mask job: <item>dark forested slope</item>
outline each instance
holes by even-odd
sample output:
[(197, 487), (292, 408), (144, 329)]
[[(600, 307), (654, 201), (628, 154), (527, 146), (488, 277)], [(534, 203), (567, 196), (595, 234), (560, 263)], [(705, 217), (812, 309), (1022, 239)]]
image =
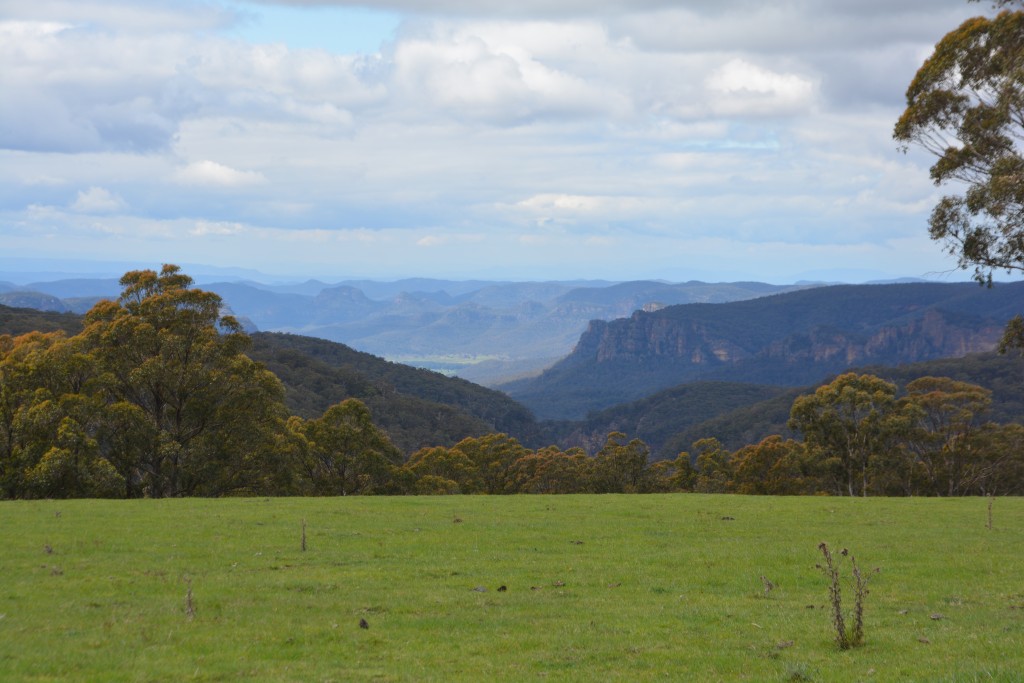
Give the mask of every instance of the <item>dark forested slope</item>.
[(692, 382), (668, 389), (637, 401), (618, 405), (590, 414), (586, 419), (576, 422), (570, 421), (544, 424), (544, 437), (564, 448), (579, 446), (591, 453), (596, 452), (604, 444), (608, 434), (617, 431), (642, 440), (648, 445), (653, 453), (662, 456), (667, 443), (679, 432), (717, 417), (761, 402), (791, 391), (777, 386), (719, 382)]
[[(874, 375), (896, 384), (900, 390), (913, 380), (926, 376), (945, 377), (977, 385), (992, 391), (992, 406), (985, 418), (1000, 423), (1024, 423), (1024, 359), (1016, 354), (981, 353), (968, 355), (962, 358), (941, 359), (901, 365), (895, 367), (871, 366), (851, 369), (857, 373)], [(670, 458), (684, 450), (689, 450), (695, 440), (711, 437), (717, 438), (728, 448), (734, 450), (759, 441), (770, 434), (780, 434), (787, 437), (793, 436), (786, 426), (793, 402), (799, 395), (812, 393), (818, 385), (786, 390), (778, 396), (720, 413), (702, 422), (693, 423), (681, 422), (681, 429), (662, 441), (658, 449), (651, 448), (657, 458)], [(819, 384), (825, 384), (832, 380), (829, 376)]]
[(62, 331), (70, 335), (76, 334), (82, 330), (82, 317), (76, 314), (45, 311), (32, 308), (13, 307), (0, 304), (0, 334), (7, 334), (16, 336), (35, 331), (47, 333), (49, 332)]
[(423, 446), (450, 445), (467, 436), (477, 436), (491, 432), (504, 432), (528, 440), (534, 431), (534, 420), (528, 410), (503, 394), (462, 380), (388, 361), (334, 342), (296, 335), (273, 333), (257, 333), (252, 336), (253, 345), (249, 355), (265, 365), (280, 378), (286, 388), (286, 403), (298, 416), (316, 416), (331, 405), (349, 397), (361, 399), (370, 408), (376, 422), (384, 428), (399, 447), (407, 452)]

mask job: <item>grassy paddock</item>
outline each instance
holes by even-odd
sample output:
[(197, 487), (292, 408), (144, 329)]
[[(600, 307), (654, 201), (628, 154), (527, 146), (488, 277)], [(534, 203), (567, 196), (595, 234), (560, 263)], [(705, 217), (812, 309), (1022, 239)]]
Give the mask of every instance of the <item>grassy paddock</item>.
[[(700, 680), (937, 681), (1024, 680), (1024, 499), (996, 499), (990, 531), (984, 499), (866, 499), (679, 496), (551, 496), (0, 502), (0, 681), (111, 680), (146, 681), (287, 680)], [(865, 646), (840, 653), (832, 639), (825, 578), (816, 568), (819, 542), (852, 549), (863, 569), (877, 568), (866, 603)], [(766, 594), (761, 575), (777, 586)], [(301, 548), (303, 519), (308, 550)]]

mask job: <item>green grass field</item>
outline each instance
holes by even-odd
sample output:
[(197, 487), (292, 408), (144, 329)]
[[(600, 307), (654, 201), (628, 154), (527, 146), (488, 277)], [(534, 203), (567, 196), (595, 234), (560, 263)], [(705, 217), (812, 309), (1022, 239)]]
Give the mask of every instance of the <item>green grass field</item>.
[[(680, 496), (551, 496), (0, 502), (0, 681), (214, 681), (485, 680), (1024, 681), (1024, 499), (996, 499), (990, 531), (984, 499), (865, 499)], [(865, 646), (841, 653), (833, 643), (825, 577), (816, 569), (819, 542), (853, 551), (863, 569), (881, 569), (872, 577), (865, 610)], [(762, 575), (777, 585), (766, 596)], [(306, 524), (307, 551), (301, 549), (303, 519)]]

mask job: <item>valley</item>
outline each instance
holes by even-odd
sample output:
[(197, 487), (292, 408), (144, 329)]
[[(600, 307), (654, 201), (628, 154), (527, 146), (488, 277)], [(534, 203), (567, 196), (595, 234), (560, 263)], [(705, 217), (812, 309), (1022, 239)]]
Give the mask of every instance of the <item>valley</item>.
[[(501, 283), (410, 280), (391, 283), (360, 281), (334, 287), (315, 282), (275, 286), (250, 283), (214, 283), (202, 286), (220, 294), (252, 332), (252, 357), (271, 369), (286, 386), (286, 402), (293, 413), (310, 419), (346, 397), (362, 400), (398, 447), (407, 455), (424, 446), (445, 445), (496, 431), (509, 434), (533, 449), (552, 444), (594, 453), (614, 430), (645, 441), (655, 459), (670, 459), (701, 438), (714, 437), (732, 449), (774, 434), (790, 435), (786, 423), (794, 398), (841, 372), (856, 368), (903, 384), (933, 373), (994, 388), (993, 418), (1016, 422), (1024, 412), (1023, 375), (1015, 358), (991, 353), (1006, 321), (1016, 313), (1024, 284), (1011, 282), (987, 290), (974, 284), (902, 283), (865, 285), (779, 287), (754, 283)], [(35, 301), (38, 308), (74, 309), (75, 304), (117, 290), (115, 280), (76, 280), (7, 287), (6, 301)], [(81, 323), (76, 313), (30, 313), (28, 309), (0, 308), (0, 332), (18, 333), (34, 329), (63, 329), (73, 333)], [(256, 331), (273, 325), (296, 330), (367, 330), (385, 352), (376, 354), (309, 333)], [(506, 372), (525, 376), (494, 391), (471, 379), (482, 369), (492, 379)], [(623, 318), (581, 320), (584, 312), (612, 316), (626, 311)], [(570, 350), (544, 359), (530, 353), (552, 353), (561, 345)], [(498, 312), (513, 309), (532, 313), (518, 317)], [(574, 340), (570, 330), (584, 326)], [(538, 374), (541, 362), (551, 366)]]

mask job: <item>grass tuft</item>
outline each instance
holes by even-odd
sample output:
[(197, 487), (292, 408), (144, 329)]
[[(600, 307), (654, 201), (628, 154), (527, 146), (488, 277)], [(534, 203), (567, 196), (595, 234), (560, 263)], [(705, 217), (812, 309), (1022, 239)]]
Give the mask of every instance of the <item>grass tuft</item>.
[(192, 588), (192, 582), (190, 577), (186, 576), (184, 580), (187, 586), (187, 590), (185, 600), (185, 613), (188, 620), (191, 621), (195, 618), (196, 614), (195, 603)]

